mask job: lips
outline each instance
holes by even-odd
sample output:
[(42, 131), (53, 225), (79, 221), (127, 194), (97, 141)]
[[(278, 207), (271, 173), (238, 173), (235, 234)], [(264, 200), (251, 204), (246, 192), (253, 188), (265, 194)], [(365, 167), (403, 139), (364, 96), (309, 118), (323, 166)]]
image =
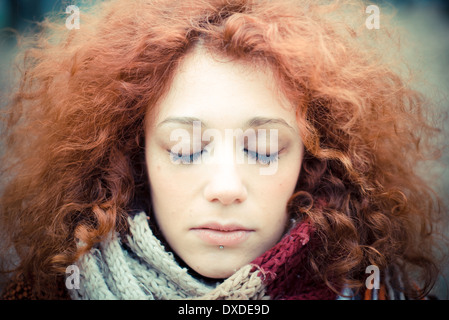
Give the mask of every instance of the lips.
[(216, 223), (211, 223), (190, 229), (203, 241), (211, 245), (236, 246), (246, 241), (251, 234), (255, 230), (249, 229), (239, 225), (223, 225)]

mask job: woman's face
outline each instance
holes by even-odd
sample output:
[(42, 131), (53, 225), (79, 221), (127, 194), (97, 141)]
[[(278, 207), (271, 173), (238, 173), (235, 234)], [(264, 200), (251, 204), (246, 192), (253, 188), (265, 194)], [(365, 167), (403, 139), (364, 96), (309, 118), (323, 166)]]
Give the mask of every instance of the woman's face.
[(146, 158), (154, 213), (157, 223), (170, 247), (187, 265), (203, 276), (213, 278), (227, 278), (243, 265), (249, 263), (277, 243), (283, 234), (288, 220), (286, 205), (295, 188), (301, 166), (303, 150), (294, 110), (284, 97), (275, 90), (273, 76), (266, 70), (258, 71), (236, 62), (220, 62), (200, 50), (187, 56), (178, 70), (168, 94), (161, 100), (154, 115), (146, 124)]

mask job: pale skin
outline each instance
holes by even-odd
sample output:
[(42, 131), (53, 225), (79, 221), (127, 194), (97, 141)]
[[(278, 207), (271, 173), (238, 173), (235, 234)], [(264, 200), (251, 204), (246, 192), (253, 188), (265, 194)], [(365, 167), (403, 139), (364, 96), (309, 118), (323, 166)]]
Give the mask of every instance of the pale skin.
[[(286, 205), (295, 188), (300, 171), (304, 149), (296, 119), (296, 113), (285, 97), (275, 90), (273, 76), (267, 69), (255, 70), (240, 62), (220, 61), (199, 49), (188, 55), (180, 65), (170, 89), (159, 103), (154, 114), (146, 122), (146, 158), (154, 213), (158, 226), (173, 251), (191, 268), (205, 277), (220, 279), (229, 277), (242, 266), (249, 263), (276, 244), (285, 232), (288, 219)], [(216, 129), (224, 136), (227, 129), (267, 129), (275, 129), (278, 135), (278, 156), (268, 159), (277, 162), (275, 174), (261, 175), (259, 169), (267, 164), (260, 161), (254, 163), (231, 161), (212, 161), (207, 163), (183, 164), (174, 162), (170, 151), (177, 142), (169, 140), (172, 131), (181, 128), (192, 132), (192, 120), (200, 121), (204, 129)], [(234, 242), (233, 238), (220, 248), (220, 242), (213, 233), (211, 242), (208, 233), (214, 232), (203, 226), (210, 224), (224, 226), (238, 226), (245, 231), (235, 230), (245, 235)], [(222, 156), (242, 151), (247, 158), (255, 154), (247, 146), (232, 146), (215, 143), (213, 148)], [(199, 231), (205, 230), (206, 238), (201, 237)], [(200, 150), (194, 150), (192, 154), (200, 155)], [(207, 143), (202, 143), (200, 149), (204, 148)]]

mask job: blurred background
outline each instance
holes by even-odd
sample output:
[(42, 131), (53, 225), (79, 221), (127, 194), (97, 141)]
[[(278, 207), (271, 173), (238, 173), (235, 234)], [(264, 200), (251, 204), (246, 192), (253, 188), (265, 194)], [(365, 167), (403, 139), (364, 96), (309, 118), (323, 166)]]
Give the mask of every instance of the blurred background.
[[(389, 0), (379, 1), (371, 0), (368, 4), (377, 4), (382, 8), (382, 4), (392, 4), (397, 10), (397, 14), (394, 19), (406, 30), (409, 38), (407, 42), (415, 44), (415, 47), (408, 52), (409, 58), (417, 68), (424, 72), (425, 79), (428, 86), (421, 89), (437, 99), (442, 111), (448, 112), (449, 80), (449, 1), (445, 0)], [(12, 82), (11, 74), (12, 66), (12, 60), (16, 52), (16, 40), (11, 31), (13, 29), (20, 33), (35, 30), (32, 22), (41, 21), (48, 12), (55, 10), (59, 12), (64, 16), (65, 8), (71, 4), (76, 4), (80, 1), (60, 0), (0, 0), (0, 93), (8, 89)], [(437, 173), (440, 178), (435, 181), (435, 187), (449, 206), (449, 162), (449, 151), (443, 155), (444, 167)], [(434, 291), (441, 299), (449, 299), (447, 284), (442, 278)], [(445, 266), (444, 276), (449, 278), (449, 266)], [(449, 228), (446, 227), (445, 231), (449, 236)], [(379, 17), (382, 24), (382, 10)], [(60, 21), (65, 24), (65, 17)], [(81, 13), (81, 26), (82, 24), (82, 11)], [(446, 125), (445, 130), (449, 130)]]

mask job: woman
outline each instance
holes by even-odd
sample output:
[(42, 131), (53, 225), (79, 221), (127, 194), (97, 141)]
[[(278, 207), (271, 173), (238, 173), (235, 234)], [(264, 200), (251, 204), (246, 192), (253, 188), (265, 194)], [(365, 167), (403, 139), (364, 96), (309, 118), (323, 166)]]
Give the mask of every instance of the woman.
[(407, 80), (394, 68), (396, 61), (385, 59), (386, 32), (365, 28), (365, 5), (356, 1), (336, 2), (222, 0), (220, 1), (106, 1), (91, 8), (91, 14), (83, 11), (80, 29), (68, 31), (62, 23), (45, 23), (46, 28), (25, 56), (23, 75), (11, 102), (4, 130), (6, 151), (2, 169), (6, 180), (1, 202), (2, 226), (9, 245), (18, 254), (15, 276), (4, 292), (3, 298), (142, 299), (253, 299), (420, 298), (429, 294), (438, 274), (433, 226), (440, 213), (440, 201), (427, 181), (415, 172), (415, 166), (437, 149), (430, 143), (438, 131), (426, 116), (425, 99), (407, 85)]

